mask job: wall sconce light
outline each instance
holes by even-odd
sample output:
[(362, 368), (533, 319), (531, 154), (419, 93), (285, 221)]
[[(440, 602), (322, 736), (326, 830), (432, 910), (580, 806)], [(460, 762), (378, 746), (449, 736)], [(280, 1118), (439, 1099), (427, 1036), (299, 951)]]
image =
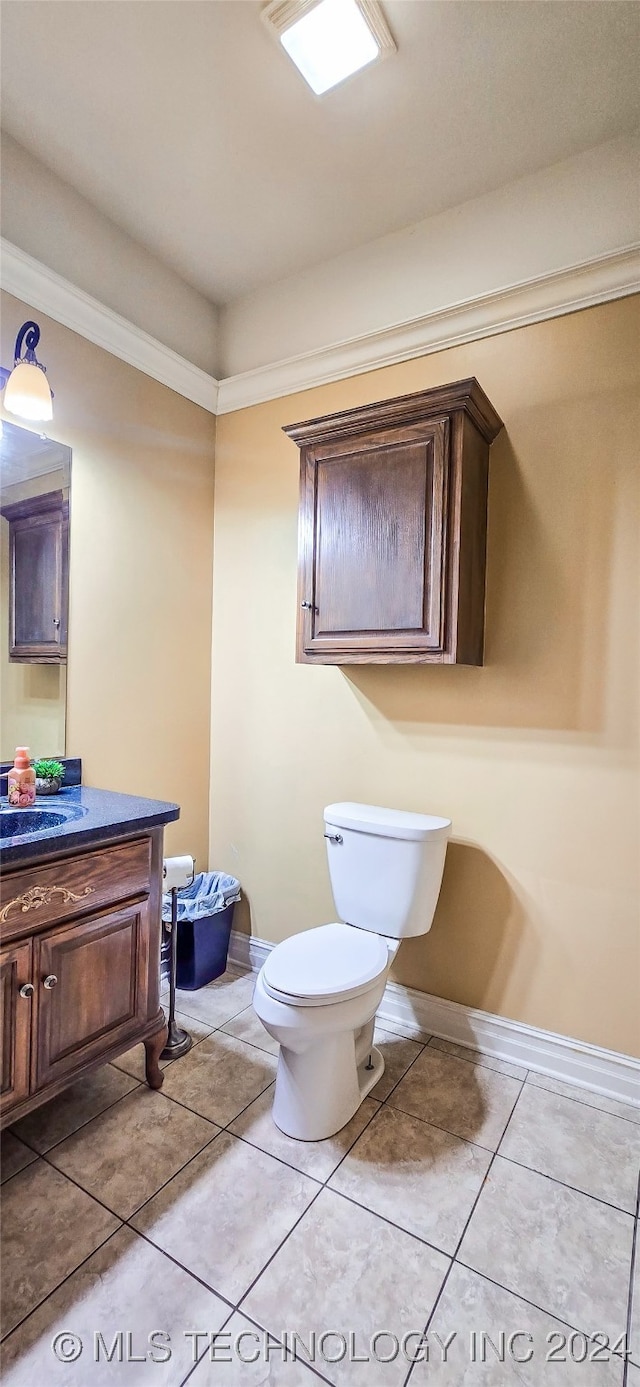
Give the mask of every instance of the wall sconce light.
[(21, 327), (16, 338), (13, 370), (0, 367), (0, 388), (4, 385), (4, 406), (7, 411), (23, 419), (34, 421), (47, 421), (53, 418), (52, 394), (46, 375), (46, 369), (37, 359), (35, 350), (40, 338), (40, 328), (34, 321), (27, 321)]

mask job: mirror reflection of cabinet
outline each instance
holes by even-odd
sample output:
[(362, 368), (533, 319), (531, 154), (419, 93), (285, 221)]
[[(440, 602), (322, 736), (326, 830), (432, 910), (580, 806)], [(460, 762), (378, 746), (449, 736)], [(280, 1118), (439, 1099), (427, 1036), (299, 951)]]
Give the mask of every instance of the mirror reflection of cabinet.
[(1, 512), (9, 525), (9, 656), (12, 661), (41, 664), (65, 662), (67, 657), (68, 557), (68, 505), (61, 490), (38, 495), (3, 507)]

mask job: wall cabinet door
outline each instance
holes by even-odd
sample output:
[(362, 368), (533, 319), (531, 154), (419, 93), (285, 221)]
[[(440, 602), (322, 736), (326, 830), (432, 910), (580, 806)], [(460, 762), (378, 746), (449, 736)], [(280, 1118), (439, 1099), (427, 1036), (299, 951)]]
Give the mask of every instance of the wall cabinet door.
[(2, 515), (9, 521), (10, 583), (9, 603), (10, 611), (9, 654), (12, 660), (30, 663), (58, 663), (66, 660), (67, 646), (68, 571), (68, 506), (60, 492), (42, 495), (3, 508)]
[(0, 1111), (4, 1112), (28, 1096), (29, 1088), (29, 1073), (30, 1045), (34, 989), (31, 980), (31, 942), (7, 946), (0, 950)]
[(35, 954), (34, 969), (38, 1001), (37, 1037), (32, 1064), (32, 1089), (39, 1088), (79, 1068), (111, 1044), (118, 1043), (143, 1024), (147, 1015), (147, 987), (150, 926), (149, 905), (146, 899), (86, 920), (53, 929), (34, 941)]
[(348, 450), (328, 446), (312, 449), (307, 457), (304, 494), (305, 524), (310, 536), (305, 550), (303, 587), (310, 605), (303, 607), (304, 652), (331, 654), (348, 646), (351, 652), (441, 651), (444, 634), (443, 584), (446, 547), (448, 451), (448, 422), (446, 418), (425, 426), (418, 438), (397, 433), (389, 443), (366, 435)]
[(502, 423), (475, 379), (289, 426), (285, 430), (301, 449), (301, 493), (299, 539), (299, 595), (297, 653), (298, 661), (339, 664), (415, 662), (482, 664), (483, 654), (486, 526), (489, 446)]

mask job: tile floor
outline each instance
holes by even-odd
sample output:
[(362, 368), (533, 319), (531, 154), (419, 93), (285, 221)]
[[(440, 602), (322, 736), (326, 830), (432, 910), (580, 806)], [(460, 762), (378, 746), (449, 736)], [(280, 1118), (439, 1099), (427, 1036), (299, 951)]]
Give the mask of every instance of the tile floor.
[(284, 1138), (270, 1119), (276, 1051), (251, 1009), (252, 977), (232, 971), (199, 993), (179, 993), (180, 1020), (195, 1038), (190, 1054), (166, 1066), (163, 1090), (154, 1094), (143, 1083), (143, 1047), (132, 1050), (5, 1132), (2, 1142), (3, 1381), (7, 1387), (98, 1387), (107, 1382), (199, 1387), (312, 1387), (322, 1381), (359, 1387), (510, 1387), (564, 1386), (640, 1387), (640, 1246), (634, 1258), (640, 1155), (640, 1111), (433, 1038), (425, 1044), (380, 1028), (376, 1038), (387, 1059), (384, 1077), (346, 1128), (328, 1141), (309, 1144)]

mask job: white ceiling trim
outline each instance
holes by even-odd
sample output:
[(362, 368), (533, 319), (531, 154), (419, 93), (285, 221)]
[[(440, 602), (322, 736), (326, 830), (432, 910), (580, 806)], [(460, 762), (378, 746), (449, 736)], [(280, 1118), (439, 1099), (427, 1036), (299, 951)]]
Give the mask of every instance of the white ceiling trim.
[(304, 390), (629, 295), (640, 291), (640, 243), (635, 245), (453, 305), (445, 309), (218, 381), (3, 238), (0, 242), (2, 261), (2, 287), (36, 311), (40, 311), (214, 414), (223, 414)]
[(568, 313), (640, 291), (640, 243), (566, 268), (469, 299), (444, 309), (221, 380), (218, 401), (219, 415), (314, 387)]
[(211, 376), (11, 243), (2, 237), (0, 241), (2, 287), (36, 311), (40, 311), (83, 337), (212, 413), (217, 413), (218, 382)]

